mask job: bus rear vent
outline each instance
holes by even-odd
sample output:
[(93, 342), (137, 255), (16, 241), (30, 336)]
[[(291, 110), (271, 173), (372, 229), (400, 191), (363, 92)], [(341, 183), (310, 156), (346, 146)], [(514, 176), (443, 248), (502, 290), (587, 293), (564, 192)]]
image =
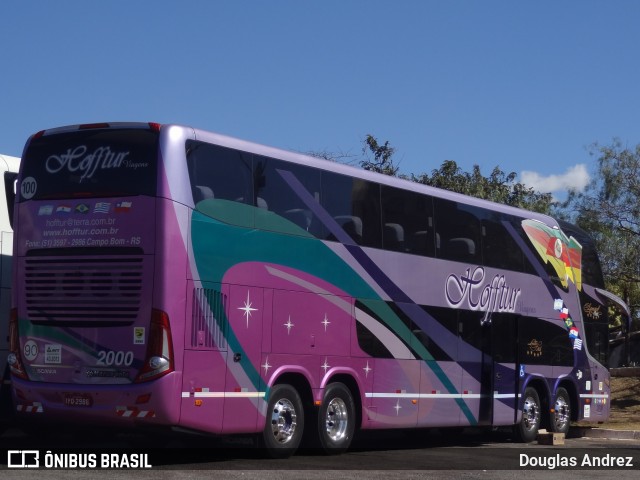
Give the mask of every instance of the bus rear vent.
[(23, 260), (27, 314), (31, 321), (35, 323), (76, 326), (116, 325), (131, 324), (136, 318), (140, 308), (143, 286), (144, 256), (128, 256), (77, 257), (65, 258), (52, 256), (44, 257), (29, 256)]
[(225, 308), (227, 299), (225, 295), (214, 289), (194, 288), (193, 294), (192, 315), (192, 324), (191, 345), (193, 348), (226, 350), (227, 346), (226, 341), (226, 321)]

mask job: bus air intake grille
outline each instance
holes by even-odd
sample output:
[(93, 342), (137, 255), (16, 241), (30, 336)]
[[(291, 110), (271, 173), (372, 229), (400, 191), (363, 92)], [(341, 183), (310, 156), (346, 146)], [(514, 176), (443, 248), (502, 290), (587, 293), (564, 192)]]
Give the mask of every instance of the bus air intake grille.
[(140, 309), (143, 287), (144, 256), (105, 256), (96, 258), (76, 257), (71, 258), (51, 257), (30, 257), (24, 258), (23, 262), (27, 313), (30, 320), (35, 323), (76, 326), (117, 325), (131, 324), (137, 317)]
[(226, 295), (214, 289), (199, 288), (195, 288), (193, 292), (192, 315), (192, 323), (191, 346), (198, 349), (211, 349), (226, 350), (227, 346), (226, 341), (226, 324), (225, 318)]

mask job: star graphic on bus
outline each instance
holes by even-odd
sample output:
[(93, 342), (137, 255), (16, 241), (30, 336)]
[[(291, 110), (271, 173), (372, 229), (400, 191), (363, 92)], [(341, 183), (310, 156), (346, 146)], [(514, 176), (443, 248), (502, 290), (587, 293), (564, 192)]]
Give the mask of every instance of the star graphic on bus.
[(264, 368), (265, 372), (265, 375), (267, 375), (268, 371), (268, 369), (272, 367), (273, 366), (268, 363), (268, 355), (265, 360), (265, 363), (260, 367)]
[(400, 405), (400, 399), (398, 399), (396, 404), (393, 408), (397, 411), (396, 412), (397, 417), (399, 414), (399, 410), (403, 408)]
[(362, 369), (365, 371), (365, 376), (367, 379), (369, 371), (372, 371), (372, 368), (370, 368), (369, 363), (367, 360), (366, 366)]
[(326, 374), (328, 369), (332, 367), (328, 364), (328, 360), (325, 356), (325, 360), (323, 364), (321, 367), (324, 371), (325, 375)]
[(287, 329), (288, 335), (290, 334), (291, 329), (295, 324), (292, 323), (289, 315), (288, 322), (284, 324), (283, 325), (288, 328)]
[(325, 334), (327, 330), (327, 326), (331, 323), (328, 319), (327, 314), (325, 313), (323, 321), (321, 322), (324, 326)]
[(250, 300), (250, 293), (251, 292), (247, 291), (247, 298), (245, 302), (243, 307), (238, 307), (238, 310), (242, 310), (244, 312), (243, 314), (246, 318), (246, 323), (247, 329), (249, 326), (249, 320), (252, 313), (253, 312), (259, 310), (255, 308), (250, 307), (252, 306), (252, 302)]

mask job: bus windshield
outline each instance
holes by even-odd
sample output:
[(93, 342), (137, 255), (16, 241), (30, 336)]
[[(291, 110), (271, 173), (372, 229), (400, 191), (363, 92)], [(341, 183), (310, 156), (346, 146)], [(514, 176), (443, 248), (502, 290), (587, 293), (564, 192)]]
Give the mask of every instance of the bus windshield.
[(20, 201), (80, 197), (144, 195), (154, 196), (156, 191), (157, 151), (158, 133), (153, 131), (138, 129), (92, 129), (83, 131), (74, 131), (41, 136), (33, 139), (25, 155), (26, 160), (21, 185)]

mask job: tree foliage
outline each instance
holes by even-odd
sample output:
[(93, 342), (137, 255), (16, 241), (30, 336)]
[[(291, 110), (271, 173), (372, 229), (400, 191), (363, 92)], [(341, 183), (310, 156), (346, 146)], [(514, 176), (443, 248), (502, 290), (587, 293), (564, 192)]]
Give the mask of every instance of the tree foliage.
[[(395, 152), (395, 148), (391, 147), (388, 140), (384, 144), (380, 144), (374, 136), (368, 134), (365, 139), (362, 151), (365, 157), (360, 163), (361, 167), (367, 170), (376, 172), (392, 176), (397, 176), (399, 167), (394, 161), (393, 156)], [(370, 158), (373, 154), (373, 159)]]
[(590, 233), (594, 240), (598, 250), (607, 288), (622, 297), (635, 313), (640, 307), (640, 144), (634, 148), (625, 148), (619, 140), (614, 140), (610, 145), (604, 146), (594, 145), (591, 154), (597, 156), (596, 173), (583, 193), (572, 192), (563, 206), (571, 220)]
[(465, 172), (452, 160), (447, 160), (442, 163), (441, 168), (432, 170), (431, 174), (412, 175), (412, 179), (420, 183), (512, 206), (548, 214), (554, 204), (551, 193), (542, 193), (515, 181), (517, 176), (515, 172), (506, 173), (497, 166), (486, 177), (482, 174), (479, 165), (474, 165), (472, 172)]
[[(505, 173), (498, 166), (494, 167), (490, 175), (486, 177), (482, 174), (479, 165), (474, 165), (472, 172), (464, 172), (454, 160), (445, 160), (439, 168), (432, 170), (431, 174), (424, 173), (419, 175), (411, 174), (408, 178), (416, 182), (508, 205), (544, 213), (549, 213), (554, 204), (551, 193), (541, 193), (520, 183), (515, 181), (517, 176), (516, 172)], [(399, 168), (394, 157), (396, 150), (390, 146), (388, 141), (381, 145), (373, 135), (368, 134), (364, 141), (363, 153), (366, 158), (359, 163), (363, 169), (398, 177)]]

